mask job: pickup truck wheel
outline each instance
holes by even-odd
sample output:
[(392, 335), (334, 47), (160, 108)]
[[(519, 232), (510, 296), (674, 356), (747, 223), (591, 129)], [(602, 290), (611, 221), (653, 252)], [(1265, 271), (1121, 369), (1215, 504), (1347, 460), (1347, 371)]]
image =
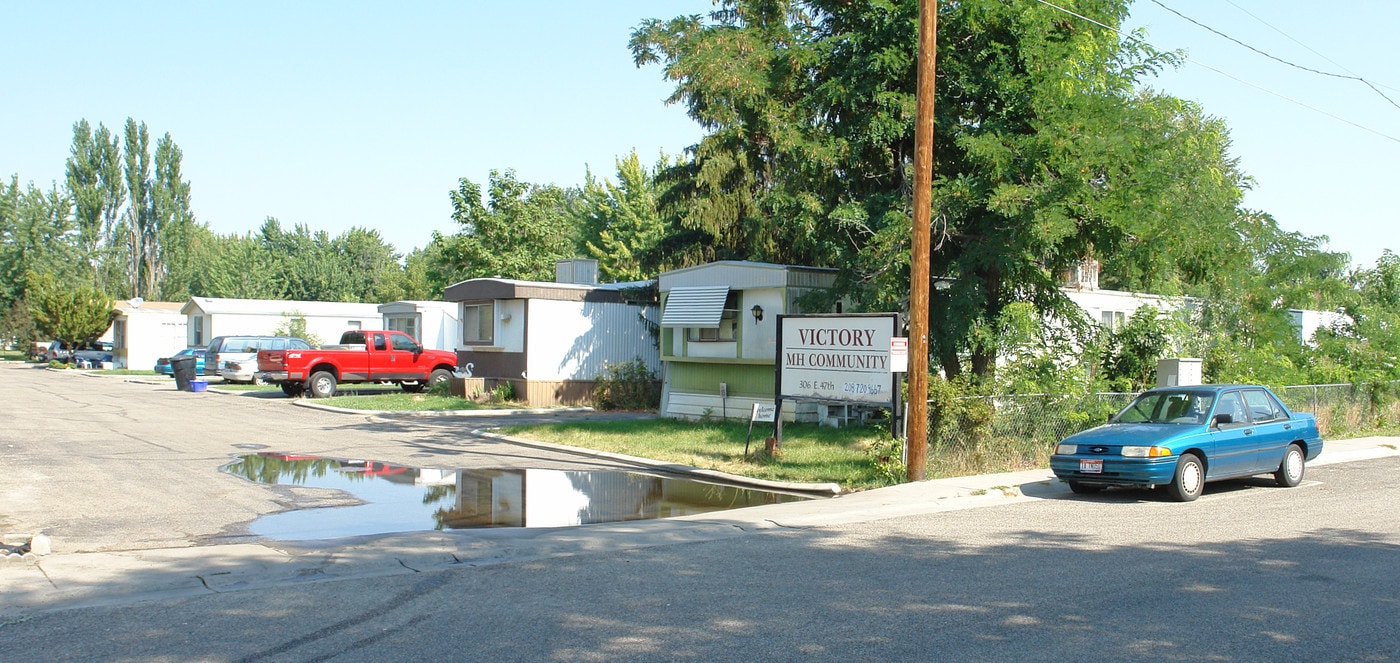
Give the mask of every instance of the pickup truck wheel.
[(449, 383), (452, 377), (452, 372), (446, 369), (437, 369), (432, 371), (427, 381), (427, 386), (430, 389), (439, 385)]
[(308, 381), (307, 390), (312, 398), (328, 398), (334, 396), (337, 386), (337, 382), (333, 373), (326, 371), (320, 371), (313, 374)]

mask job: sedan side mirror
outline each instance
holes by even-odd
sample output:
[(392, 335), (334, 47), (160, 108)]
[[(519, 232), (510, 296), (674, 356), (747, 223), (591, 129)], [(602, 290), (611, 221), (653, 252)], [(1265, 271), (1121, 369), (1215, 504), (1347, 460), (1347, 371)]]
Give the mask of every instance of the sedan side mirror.
[(1227, 413), (1216, 414), (1213, 420), (1213, 426), (1218, 428), (1221, 424), (1229, 424), (1233, 423), (1233, 418), (1231, 414)]

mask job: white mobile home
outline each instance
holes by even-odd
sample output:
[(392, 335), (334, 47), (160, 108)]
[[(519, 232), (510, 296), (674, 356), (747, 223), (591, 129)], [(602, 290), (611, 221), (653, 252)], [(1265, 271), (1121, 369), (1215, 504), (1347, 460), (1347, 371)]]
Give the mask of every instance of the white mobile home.
[(456, 350), (460, 348), (461, 330), (458, 304), (454, 302), (432, 301), (399, 301), (381, 305), (377, 308), (383, 318), (383, 329), (401, 331), (411, 336), (426, 348), (441, 350)]
[(280, 300), (265, 300), (193, 297), (180, 309), (187, 319), (187, 345), (191, 347), (206, 346), (215, 336), (244, 335), (270, 335), (293, 320), (304, 320), (309, 342), (336, 343), (343, 332), (353, 329), (374, 329), (382, 322), (378, 304)]
[(171, 356), (187, 346), (187, 318), (181, 311), (183, 304), (176, 302), (148, 302), (137, 299), (115, 303), (111, 331), (113, 347), (113, 362), (118, 369), (151, 370), (158, 359)]
[[(488, 390), (504, 382), (512, 385), (518, 395), (532, 405), (573, 404), (587, 403), (607, 365), (640, 360), (653, 372), (660, 372), (660, 362), (654, 333), (658, 307), (644, 295), (647, 283), (608, 284), (543, 282), (478, 277), (447, 287), (444, 298), (459, 308), (458, 366), (468, 371), (479, 388)], [(566, 278), (588, 270), (566, 270), (561, 265), (560, 278)]]

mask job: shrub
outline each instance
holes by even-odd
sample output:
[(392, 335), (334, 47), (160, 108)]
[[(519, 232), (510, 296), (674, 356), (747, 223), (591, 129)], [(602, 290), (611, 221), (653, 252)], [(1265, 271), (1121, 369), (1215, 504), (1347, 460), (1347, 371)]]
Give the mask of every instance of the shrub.
[(659, 408), (661, 390), (656, 376), (640, 358), (628, 362), (607, 364), (604, 373), (593, 393), (594, 408), (602, 410), (644, 410), (653, 411)]
[(502, 403), (515, 400), (516, 396), (514, 385), (509, 382), (500, 382), (491, 388), (489, 398), (490, 402), (495, 403)]

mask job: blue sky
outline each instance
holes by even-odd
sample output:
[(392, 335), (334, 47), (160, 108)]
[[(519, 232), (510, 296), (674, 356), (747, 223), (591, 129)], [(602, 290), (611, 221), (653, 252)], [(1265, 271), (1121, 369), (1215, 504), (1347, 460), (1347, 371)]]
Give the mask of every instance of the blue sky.
[[(267, 216), (337, 234), (353, 226), (373, 228), (402, 252), (427, 244), (433, 231), (455, 232), (448, 195), (462, 176), (484, 184), (490, 170), (512, 168), (526, 181), (581, 185), (586, 169), (611, 178), (614, 159), (636, 148), (646, 163), (695, 143), (702, 134), (679, 107), (662, 103), (671, 90), (655, 66), (637, 69), (626, 46), (630, 32), (641, 20), (709, 11), (709, 0), (478, 2), (363, 3), (24, 2), (0, 0), (0, 61), (6, 64), (5, 102), (0, 104), (0, 173), (46, 188), (62, 176), (74, 122), (83, 118), (118, 130), (128, 116), (146, 123), (154, 136), (169, 132), (182, 149), (196, 216), (220, 233), (255, 231)], [(1129, 24), (1148, 28), (1150, 42), (1165, 49), (1186, 48), (1194, 61), (1150, 83), (1161, 90), (1196, 101), (1228, 123), (1242, 168), (1257, 181), (1244, 205), (1272, 213), (1286, 230), (1330, 235), (1332, 249), (1351, 253), (1356, 264), (1371, 265), (1384, 247), (1396, 249), (1397, 204), (1391, 192), (1400, 150), (1400, 109), (1359, 83), (1325, 78), (1266, 59), (1169, 13), (1150, 0), (1137, 0)], [(1365, 77), (1400, 102), (1400, 76), (1393, 68), (1393, 29), (1400, 24), (1400, 4), (1391, 0), (1354, 0), (1327, 6), (1293, 0), (1161, 0), (1167, 6), (1276, 56), (1310, 67)], [(1250, 86), (1254, 84), (1315, 108), (1311, 109)], [(1246, 82), (1212, 72), (1208, 64)]]

